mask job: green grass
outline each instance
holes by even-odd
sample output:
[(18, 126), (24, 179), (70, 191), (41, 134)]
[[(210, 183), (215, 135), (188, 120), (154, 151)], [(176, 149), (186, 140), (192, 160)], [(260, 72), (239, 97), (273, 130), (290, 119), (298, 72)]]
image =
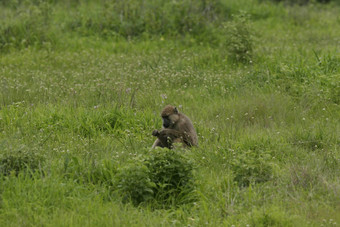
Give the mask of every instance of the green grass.
[[(310, 3), (302, 6), (268, 1), (188, 1), (146, 1), (142, 9), (139, 1), (129, 0), (124, 4), (120, 1), (107, 2), (83, 1), (4, 1), (0, 6), (0, 226), (248, 226), (337, 226), (340, 222), (340, 54), (339, 5), (336, 0), (326, 4)], [(167, 104), (173, 104), (192, 119), (199, 136), (199, 147), (184, 151), (176, 150), (177, 155), (161, 156), (170, 164), (150, 167), (152, 161), (161, 151), (150, 150), (154, 140), (151, 131), (161, 128), (160, 110)], [(176, 195), (175, 183), (169, 190), (156, 179), (156, 171), (174, 176), (181, 171), (194, 188)], [(135, 23), (142, 16), (144, 23)]]

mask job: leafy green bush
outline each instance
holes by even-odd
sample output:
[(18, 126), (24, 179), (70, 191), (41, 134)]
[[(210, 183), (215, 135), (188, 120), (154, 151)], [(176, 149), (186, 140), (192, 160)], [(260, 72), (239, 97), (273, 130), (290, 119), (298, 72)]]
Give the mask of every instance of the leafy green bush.
[(123, 201), (130, 201), (135, 205), (153, 201), (154, 206), (166, 207), (181, 204), (191, 200), (191, 194), (194, 189), (194, 180), (192, 171), (193, 169), (192, 163), (176, 151), (164, 149), (157, 149), (145, 157), (141, 160), (134, 160), (134, 162), (118, 170), (115, 180), (118, 191), (123, 197)]
[(248, 63), (252, 60), (254, 43), (253, 38), (253, 32), (250, 26), (249, 21), (249, 17), (246, 13), (242, 12), (239, 14), (233, 16), (233, 20), (225, 24), (224, 23), (224, 28), (226, 35), (226, 39), (225, 46), (227, 50), (227, 54), (229, 59), (236, 62)]
[(172, 150), (160, 149), (156, 149), (150, 156), (146, 158), (146, 166), (150, 169), (151, 179), (156, 185), (155, 192), (155, 196), (158, 201), (164, 203), (171, 202), (180, 203), (189, 194), (194, 190), (193, 172), (193, 166), (191, 162), (186, 158), (182, 155), (176, 151)]
[(4, 176), (8, 176), (12, 173), (16, 175), (20, 172), (35, 171), (39, 169), (44, 160), (43, 156), (34, 150), (29, 150), (24, 147), (20, 148), (22, 149), (17, 150), (5, 151), (4, 153), (0, 154), (0, 175)]
[(150, 176), (151, 174), (149, 169), (142, 163), (138, 163), (134, 162), (120, 169), (119, 170), (116, 176), (116, 186), (119, 192), (122, 196), (124, 202), (131, 201), (134, 205), (138, 205), (144, 202), (148, 202), (154, 198), (154, 191), (156, 184), (151, 180)]
[(118, 168), (115, 162), (110, 160), (105, 160), (97, 162), (93, 161), (89, 163), (75, 156), (66, 155), (64, 161), (64, 169), (63, 167), (64, 177), (78, 183), (97, 185), (104, 186), (111, 193), (113, 189), (122, 196), (123, 202), (131, 202), (135, 205), (151, 200), (154, 196), (155, 183), (152, 182), (150, 178), (150, 171), (140, 160), (134, 160), (134, 162), (119, 168)]

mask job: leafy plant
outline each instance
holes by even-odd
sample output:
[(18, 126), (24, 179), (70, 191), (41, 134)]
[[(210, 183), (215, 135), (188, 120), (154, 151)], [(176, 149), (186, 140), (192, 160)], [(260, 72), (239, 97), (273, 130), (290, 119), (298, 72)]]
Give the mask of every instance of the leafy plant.
[(147, 202), (154, 198), (154, 190), (156, 185), (150, 178), (150, 170), (142, 163), (132, 163), (118, 170), (118, 174), (116, 176), (116, 185), (118, 192), (122, 195), (123, 201), (131, 201), (134, 205), (138, 205), (144, 202)]
[(175, 150), (157, 149), (153, 154), (146, 158), (146, 165), (150, 171), (152, 181), (156, 184), (155, 195), (158, 201), (163, 202), (169, 202), (173, 200), (178, 202), (194, 190), (194, 186), (193, 167), (192, 163), (186, 158)]
[(187, 201), (194, 189), (193, 170), (192, 163), (187, 160), (184, 156), (173, 150), (161, 149), (157, 149), (142, 159), (140, 160), (136, 160), (132, 163), (119, 169), (115, 178), (116, 186), (124, 201), (131, 201), (134, 205), (138, 205), (142, 203), (153, 201), (155, 206), (167, 207), (170, 205), (176, 205)]

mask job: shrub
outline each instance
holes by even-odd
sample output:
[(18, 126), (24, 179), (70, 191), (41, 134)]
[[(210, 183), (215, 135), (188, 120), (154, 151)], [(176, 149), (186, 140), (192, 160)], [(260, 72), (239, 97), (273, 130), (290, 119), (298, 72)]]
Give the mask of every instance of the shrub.
[(182, 202), (180, 201), (187, 199), (186, 197), (194, 190), (193, 171), (193, 166), (191, 162), (182, 155), (176, 151), (172, 150), (162, 149), (158, 149), (146, 158), (146, 165), (150, 171), (152, 181), (156, 184), (155, 195), (158, 202), (165, 203), (173, 202), (177, 204)]
[(142, 163), (132, 163), (122, 168), (121, 168), (116, 176), (116, 186), (119, 192), (122, 196), (124, 202), (131, 201), (134, 205), (138, 205), (144, 202), (147, 202), (154, 198), (154, 190), (156, 186), (154, 182), (150, 178), (150, 170)]
[(242, 12), (238, 15), (234, 15), (233, 20), (229, 22), (224, 25), (224, 29), (226, 34), (226, 39), (225, 43), (227, 51), (228, 58), (235, 62), (248, 63), (251, 61), (253, 53), (253, 32), (251, 29), (249, 22), (249, 17), (246, 13)]
[(192, 200), (191, 194), (194, 190), (193, 167), (190, 161), (176, 151), (164, 149), (157, 149), (145, 157), (141, 160), (135, 160), (130, 164), (118, 170), (115, 181), (117, 190), (122, 196), (124, 201), (131, 201), (134, 205), (138, 205), (142, 203), (153, 201), (153, 205), (159, 207), (165, 207), (182, 204)]

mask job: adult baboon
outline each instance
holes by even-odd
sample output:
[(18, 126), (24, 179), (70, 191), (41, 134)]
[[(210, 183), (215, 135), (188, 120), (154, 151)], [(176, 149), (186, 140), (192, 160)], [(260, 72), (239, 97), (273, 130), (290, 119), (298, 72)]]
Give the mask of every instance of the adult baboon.
[(152, 147), (153, 148), (158, 147), (156, 146), (162, 147), (173, 148), (173, 143), (182, 143), (186, 147), (197, 146), (198, 144), (197, 134), (191, 121), (187, 116), (179, 112), (176, 107), (169, 105), (164, 107), (161, 113), (163, 123), (163, 127), (160, 131), (156, 130), (153, 131), (152, 135), (157, 137), (157, 138)]

